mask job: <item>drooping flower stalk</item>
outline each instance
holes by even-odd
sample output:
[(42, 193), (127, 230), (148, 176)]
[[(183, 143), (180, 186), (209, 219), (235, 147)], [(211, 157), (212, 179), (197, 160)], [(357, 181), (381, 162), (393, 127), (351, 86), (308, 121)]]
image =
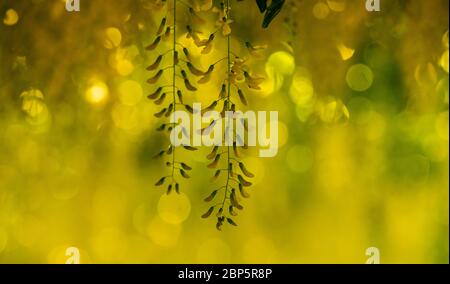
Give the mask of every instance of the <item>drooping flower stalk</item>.
[[(240, 197), (247, 198), (250, 196), (245, 189), (253, 184), (245, 179), (255, 177), (246, 167), (244, 163), (240, 161), (239, 148), (248, 148), (243, 141), (244, 137), (240, 137), (233, 130), (234, 123), (246, 123), (240, 120), (234, 115), (236, 112), (236, 103), (234, 103), (234, 97), (238, 97), (242, 105), (247, 105), (247, 101), (241, 86), (245, 85), (250, 89), (258, 89), (262, 79), (250, 75), (245, 59), (241, 59), (232, 51), (231, 42), (232, 38), (230, 24), (233, 22), (231, 18), (231, 0), (226, 0), (226, 2), (222, 1), (220, 9), (215, 9), (219, 14), (219, 19), (218, 24), (221, 28), (226, 41), (226, 55), (227, 69), (225, 78), (220, 91), (218, 99), (213, 102), (206, 110), (208, 111), (218, 106), (219, 102), (223, 101), (223, 106), (220, 120), (225, 120), (225, 130), (223, 134), (221, 146), (216, 145), (207, 157), (211, 162), (207, 168), (216, 169), (214, 179), (218, 179), (222, 172), (226, 172), (226, 176), (225, 185), (214, 191), (204, 200), (211, 203), (218, 195), (222, 195), (222, 199), (215, 205), (211, 206), (208, 210), (202, 217), (209, 218), (215, 211), (217, 218), (216, 228), (220, 231), (225, 222), (234, 226), (238, 226), (232, 218), (238, 215), (236, 210), (242, 210), (243, 206), (240, 203)], [(253, 47), (248, 41), (246, 45), (250, 53), (252, 52), (249, 47)], [(217, 169), (219, 165), (227, 163), (222, 169)], [(209, 127), (213, 126), (217, 124), (215, 120)]]

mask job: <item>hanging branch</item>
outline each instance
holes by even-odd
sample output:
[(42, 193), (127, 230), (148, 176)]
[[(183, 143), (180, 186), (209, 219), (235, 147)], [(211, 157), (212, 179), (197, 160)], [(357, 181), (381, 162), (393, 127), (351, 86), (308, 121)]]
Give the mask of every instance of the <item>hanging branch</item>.
[[(222, 146), (215, 146), (206, 158), (211, 161), (207, 168), (216, 169), (213, 179), (218, 179), (222, 173), (226, 173), (226, 178), (225, 185), (216, 190), (212, 191), (209, 196), (205, 199), (205, 202), (212, 202), (217, 196), (222, 195), (222, 197), (217, 204), (210, 207), (202, 217), (206, 219), (216, 212), (217, 221), (216, 226), (218, 230), (222, 229), (224, 222), (237, 227), (236, 223), (233, 219), (237, 214), (237, 210), (243, 210), (241, 203), (241, 198), (248, 198), (249, 196), (246, 189), (253, 184), (247, 179), (255, 177), (240, 159), (240, 148), (247, 149), (247, 145), (243, 141), (244, 137), (239, 137), (236, 132), (229, 133), (234, 123), (243, 123), (246, 130), (248, 130), (248, 126), (245, 121), (236, 121), (236, 116), (229, 116), (229, 112), (236, 113), (236, 104), (233, 100), (237, 97), (242, 105), (247, 105), (247, 100), (244, 94), (243, 85), (246, 85), (248, 89), (260, 90), (259, 86), (263, 79), (262, 78), (251, 75), (246, 64), (247, 60), (239, 57), (231, 50), (231, 31), (230, 24), (233, 22), (230, 16), (231, 6), (230, 0), (226, 0), (226, 2), (222, 1), (220, 8), (215, 8), (215, 11), (219, 13), (219, 19), (218, 23), (226, 40), (227, 49), (226, 54), (227, 69), (224, 82), (221, 87), (218, 99), (214, 101), (211, 105), (201, 112), (206, 112), (215, 109), (223, 101), (220, 121), (213, 121), (207, 128), (203, 129), (202, 133), (208, 135), (213, 127), (224, 119), (226, 126), (222, 138)], [(262, 48), (247, 42), (246, 45), (250, 55), (256, 55)], [(225, 164), (222, 169), (218, 166)]]
[[(159, 70), (146, 82), (152, 85), (156, 84), (167, 70), (172, 71), (170, 84), (159, 86), (152, 94), (148, 95), (148, 99), (152, 100), (156, 105), (163, 105), (166, 100), (170, 98), (170, 102), (158, 112), (154, 114), (157, 118), (168, 118), (177, 111), (177, 106), (183, 106), (192, 113), (192, 108), (188, 105), (184, 103), (184, 93), (197, 91), (197, 89), (191, 82), (181, 64), (186, 62), (187, 68), (194, 67), (190, 62), (189, 49), (181, 45), (177, 40), (177, 32), (178, 28), (177, 15), (177, 4), (180, 3), (187, 9), (192, 18), (198, 17), (195, 11), (190, 5), (178, 0), (173, 0), (172, 15), (173, 13), (173, 26), (167, 26), (167, 16), (163, 17), (161, 21), (154, 40), (146, 49), (151, 52), (156, 49), (162, 41), (169, 40), (172, 34), (172, 48), (159, 55), (155, 60), (146, 70), (153, 72)], [(177, 148), (171, 144), (165, 149), (160, 151), (154, 158), (163, 158), (166, 154), (169, 158), (165, 165), (170, 168), (170, 175), (164, 176), (159, 179), (155, 186), (162, 186), (167, 185), (167, 195), (174, 191), (180, 194), (180, 185), (177, 178), (181, 177), (187, 179), (191, 178), (188, 173), (193, 168), (187, 164), (177, 159)], [(174, 123), (168, 122), (161, 124), (157, 130), (170, 132), (178, 125), (176, 117), (173, 118)], [(163, 58), (170, 54), (172, 57), (172, 64), (164, 68), (160, 68)], [(197, 149), (188, 145), (182, 145), (185, 150), (190, 151), (196, 151)], [(187, 61), (182, 60), (179, 55), (182, 51), (186, 57)], [(166, 1), (163, 1), (167, 8), (167, 15), (170, 10)], [(179, 84), (180, 80), (184, 84)], [(188, 31), (190, 27), (188, 24)]]

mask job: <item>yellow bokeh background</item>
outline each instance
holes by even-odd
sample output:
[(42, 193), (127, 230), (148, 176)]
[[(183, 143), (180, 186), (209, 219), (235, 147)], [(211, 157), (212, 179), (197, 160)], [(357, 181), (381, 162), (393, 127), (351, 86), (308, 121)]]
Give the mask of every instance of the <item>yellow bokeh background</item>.
[[(0, 8), (0, 263), (66, 263), (66, 248), (75, 247), (80, 251), (81, 263), (366, 263), (366, 248), (378, 247), (382, 263), (448, 263), (449, 223), (449, 84), (448, 1), (383, 1), (382, 12), (368, 13), (363, 0), (288, 0), (285, 9), (266, 30), (259, 27), (262, 17), (253, 1), (233, 2), (232, 44), (234, 52), (248, 57), (245, 42), (269, 46), (252, 65), (253, 72), (265, 78), (261, 91), (246, 91), (250, 110), (279, 111), (279, 152), (275, 158), (257, 158), (257, 151), (249, 150), (245, 157), (246, 164), (256, 176), (243, 212), (236, 219), (238, 227), (225, 226), (222, 233), (216, 230), (213, 221), (199, 218), (208, 208), (202, 200), (217, 186), (209, 181), (214, 173), (206, 168), (207, 149), (182, 155), (193, 167), (192, 178), (181, 185), (182, 194), (168, 196), (153, 184), (166, 172), (163, 162), (151, 158), (167, 143), (168, 137), (155, 131), (160, 122), (152, 115), (160, 108), (144, 98), (155, 89), (144, 82), (151, 76), (144, 69), (171, 45), (166, 42), (152, 52), (145, 51), (166, 11), (154, 9), (154, 0), (81, 1), (81, 13), (67, 13), (63, 1), (2, 0)], [(219, 35), (210, 55), (202, 55), (184, 35), (185, 31), (180, 27), (179, 41), (190, 48), (192, 56), (203, 70), (225, 54), (225, 45)], [(210, 82), (188, 97), (188, 101), (209, 102), (219, 93), (224, 71), (219, 69)], [(207, 35), (216, 18), (205, 14), (208, 25), (196, 27)], [(186, 13), (180, 13), (180, 22), (187, 21)], [(161, 79), (167, 83), (171, 79), (167, 72)]]

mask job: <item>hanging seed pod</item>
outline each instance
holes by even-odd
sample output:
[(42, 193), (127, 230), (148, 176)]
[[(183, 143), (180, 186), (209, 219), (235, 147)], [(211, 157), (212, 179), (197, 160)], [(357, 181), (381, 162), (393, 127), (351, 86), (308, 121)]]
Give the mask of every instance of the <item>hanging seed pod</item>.
[(183, 148), (189, 151), (197, 151), (198, 149), (194, 147), (185, 145), (184, 147), (183, 145)]
[(148, 51), (151, 51), (155, 49), (159, 44), (161, 40), (161, 36), (158, 36), (154, 41), (153, 43), (146, 47), (147, 52)]
[(207, 44), (211, 44), (214, 40), (215, 38), (215, 34), (214, 33), (210, 34), (210, 35), (207, 41)]
[(201, 113), (203, 115), (208, 112), (214, 110), (218, 103), (218, 101), (214, 101), (211, 105), (202, 110)]
[(172, 193), (172, 187), (174, 186), (170, 185), (169, 184), (166, 194), (169, 195), (170, 195), (171, 191)]
[(163, 40), (166, 41), (170, 39), (171, 31), (171, 27), (167, 27), (165, 32), (163, 36)]
[(246, 180), (240, 175), (238, 175), (238, 180), (240, 183), (241, 184), (245, 187), (248, 187), (252, 185), (252, 183), (247, 181), (248, 180)]
[(206, 219), (210, 217), (214, 211), (214, 206), (212, 207), (210, 207), (206, 213), (201, 216), (203, 219)]
[(187, 79), (187, 77), (188, 79), (187, 74), (185, 70), (181, 70), (181, 74), (183, 78), (183, 79)]
[(239, 152), (238, 151), (236, 142), (233, 143), (233, 147), (234, 155), (238, 158), (240, 158)]
[(239, 165), (239, 166), (241, 170), (244, 175), (250, 178), (253, 178), (254, 176), (254, 174), (253, 174), (247, 170), (247, 169), (244, 164), (245, 163), (240, 162)]
[(214, 70), (215, 69), (215, 65), (210, 65), (208, 69), (205, 73), (205, 75), (211, 74)]
[(166, 97), (166, 93), (163, 93), (160, 97), (160, 98), (154, 101), (154, 104), (159, 105), (161, 105), (164, 101)]
[(243, 184), (239, 184), (239, 189), (240, 193), (243, 198), (249, 198), (250, 196), (245, 190), (243, 186), (241, 185)]
[(225, 114), (227, 110), (228, 112), (228, 107), (229, 103), (228, 100), (225, 100), (224, 103), (223, 108), (221, 112), (221, 116), (224, 117), (225, 117)]
[(214, 199), (218, 192), (217, 190), (216, 190), (212, 192), (208, 197), (203, 200), (206, 202), (210, 202)]
[(205, 75), (205, 72), (202, 71), (196, 68), (192, 63), (188, 62), (187, 61), (187, 66), (189, 70), (193, 75), (197, 76), (201, 76)]
[(162, 124), (161, 126), (157, 128), (157, 131), (164, 131), (166, 127), (166, 124)]
[(208, 160), (211, 160), (215, 158), (217, 154), (217, 152), (219, 148), (218, 146), (215, 146), (212, 151), (207, 157)]
[(189, 171), (192, 170), (192, 167), (191, 167), (184, 163), (181, 163), (181, 167), (185, 170)]
[(212, 169), (216, 168), (220, 160), (221, 156), (220, 154), (216, 156), (213, 162), (208, 165), (207, 167), (211, 169)]
[(160, 78), (163, 74), (164, 70), (162, 70), (162, 69), (158, 71), (155, 76), (147, 80), (147, 83), (151, 84), (155, 84)]
[(157, 154), (154, 156), (153, 155), (153, 159), (156, 159), (162, 157), (165, 153), (164, 149), (163, 151), (161, 151)]
[(193, 108), (190, 106), (186, 104), (187, 105), (184, 105), (186, 110), (190, 113), (193, 114), (194, 112)]
[(157, 98), (161, 93), (163, 89), (162, 87), (159, 87), (155, 92), (147, 96), (148, 99), (153, 100)]
[(246, 106), (247, 106), (247, 101), (242, 91), (241, 91), (239, 88), (238, 93), (240, 100), (242, 103), (243, 104)]
[(220, 208), (217, 214), (215, 215), (220, 219), (222, 217), (223, 213), (223, 208)]
[(167, 108), (162, 109), (160, 112), (154, 114), (155, 117), (160, 118), (162, 117), (167, 110)]
[(190, 55), (190, 54), (187, 48), (183, 48), (183, 53), (184, 53), (186, 58), (188, 61), (192, 61)]
[(180, 188), (178, 183), (176, 183), (175, 186), (175, 190), (177, 194), (180, 194)]
[(171, 103), (168, 108), (166, 112), (165, 117), (169, 117), (172, 113), (174, 109), (174, 105), (175, 104)]
[(180, 172), (181, 176), (187, 179), (191, 178), (190, 177), (183, 169), (180, 169)]
[(227, 218), (227, 222), (231, 225), (235, 226), (239, 226), (230, 218)]
[(237, 216), (238, 215), (234, 210), (234, 208), (231, 204), (229, 207), (229, 212), (231, 216)]
[(222, 171), (221, 170), (217, 170), (215, 173), (215, 174), (212, 179), (212, 181), (216, 180), (220, 175)]
[(183, 100), (183, 96), (181, 91), (179, 89), (177, 92), (178, 99), (181, 104), (184, 104)]
[(167, 21), (167, 19), (168, 18), (164, 17), (161, 22), (158, 29), (156, 34), (157, 36), (161, 34), (163, 31)]
[(155, 185), (156, 186), (162, 186), (164, 183), (166, 179), (166, 177), (164, 177), (160, 179)]
[(173, 147), (171, 144), (168, 148), (167, 152), (166, 153), (167, 155), (171, 155), (173, 152)]
[(179, 61), (178, 51), (174, 51), (174, 65), (178, 65)]
[(233, 171), (233, 164), (231, 163), (229, 163), (228, 169), (228, 173), (229, 172), (231, 177), (234, 178), (235, 175)]
[(159, 66), (163, 58), (163, 56), (161, 55), (159, 55), (153, 64), (152, 64), (148, 67), (146, 69), (147, 71), (151, 71), (156, 70)]
[(239, 203), (238, 203), (235, 191), (235, 189), (232, 189), (231, 193), (230, 194), (230, 201), (231, 205), (237, 208), (239, 205)]
[[(227, 95), (227, 91), (226, 84), (222, 84), (221, 90), (219, 94), (219, 99), (222, 99), (226, 97)], [(227, 103), (228, 103), (228, 101), (224, 101)]]
[(185, 80), (184, 78), (184, 83), (186, 87), (186, 89), (188, 89), (190, 91), (197, 91), (197, 88), (192, 85), (187, 78)]

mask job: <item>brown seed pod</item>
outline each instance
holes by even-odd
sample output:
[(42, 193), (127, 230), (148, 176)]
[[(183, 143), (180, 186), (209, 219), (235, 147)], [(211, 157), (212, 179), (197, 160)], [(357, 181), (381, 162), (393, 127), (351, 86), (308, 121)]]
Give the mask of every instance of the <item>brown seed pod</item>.
[(218, 101), (214, 101), (213, 103), (201, 111), (202, 116), (203, 115), (208, 112), (214, 110), (215, 106), (216, 107), (218, 103)]
[(217, 180), (220, 175), (222, 171), (221, 170), (217, 170), (215, 173), (215, 174), (211, 180), (212, 181)]
[(206, 202), (210, 202), (214, 199), (218, 192), (217, 190), (216, 190), (212, 192), (208, 197), (203, 200)]
[(243, 103), (246, 107), (247, 105), (248, 104), (246, 99), (242, 91), (242, 89), (241, 91), (239, 88), (238, 93), (240, 100), (242, 103), (242, 105)]
[(163, 40), (167, 41), (170, 37), (171, 33), (171, 28), (169, 27), (167, 27), (165, 32), (163, 36)]
[(197, 151), (198, 149), (194, 147), (186, 145), (184, 146), (183, 147), (183, 148), (189, 151)]
[(240, 162), (239, 165), (239, 166), (241, 170), (244, 175), (250, 178), (253, 178), (254, 176), (254, 174), (253, 174), (249, 171), (247, 169), (244, 164), (245, 163)]
[(186, 104), (185, 106), (184, 104), (185, 109), (192, 114), (194, 113), (194, 111), (192, 107)]
[(214, 207), (210, 207), (206, 213), (201, 216), (203, 219), (206, 219), (210, 217), (214, 211)]
[[(226, 84), (222, 84), (221, 90), (219, 94), (219, 98), (222, 99), (226, 97), (227, 95), (227, 91)], [(228, 101), (226, 101), (224, 102), (228, 104)]]
[(240, 155), (238, 151), (236, 142), (234, 142), (233, 145), (233, 149), (234, 155), (238, 158), (240, 158)]
[(242, 185), (243, 184), (239, 184), (239, 189), (240, 193), (243, 198), (250, 198), (250, 195), (247, 193)]
[(183, 53), (184, 53), (186, 58), (188, 61), (192, 61), (190, 55), (190, 54), (187, 48), (183, 48)]
[(187, 179), (191, 178), (190, 177), (183, 169), (180, 169), (180, 172), (181, 176)]
[(188, 89), (190, 91), (197, 91), (197, 88), (192, 85), (187, 78), (184, 79), (184, 83), (186, 87), (186, 89)]
[(179, 89), (177, 92), (178, 99), (181, 104), (184, 104), (183, 100), (183, 96), (181, 91)]
[(154, 156), (153, 155), (153, 159), (156, 159), (162, 157), (165, 153), (165, 151), (163, 150), (161, 151)]
[(159, 66), (163, 58), (163, 56), (161, 55), (159, 55), (153, 64), (152, 64), (146, 68), (147, 71), (151, 71), (156, 70)]
[(161, 97), (153, 102), (157, 105), (161, 105), (164, 101), (166, 97), (166, 93), (164, 93), (160, 96)]
[(227, 222), (231, 225), (235, 226), (239, 226), (230, 218), (227, 218)]
[(156, 35), (160, 35), (163, 31), (167, 21), (167, 19), (168, 18), (164, 17), (161, 22), (157, 31)]
[(217, 154), (217, 152), (219, 148), (218, 146), (215, 146), (212, 151), (207, 157), (208, 160), (211, 160), (215, 158)]
[(165, 177), (161, 178), (155, 185), (156, 186), (162, 186), (164, 183), (166, 179)]
[(167, 110), (167, 108), (162, 109), (160, 112), (154, 114), (155, 117), (160, 118), (164, 115)]
[(221, 155), (219, 154), (215, 157), (214, 161), (207, 166), (208, 168), (213, 169), (217, 167), (221, 157)]
[(195, 67), (192, 63), (188, 62), (187, 61), (187, 66), (189, 70), (193, 75), (197, 76), (201, 76), (205, 75), (205, 72), (202, 71)]
[(172, 187), (174, 186), (170, 185), (169, 184), (166, 194), (169, 195), (170, 195), (171, 191), (172, 193)]
[(229, 212), (231, 216), (237, 216), (238, 215), (234, 210), (234, 208), (231, 204), (229, 207)]
[(189, 171), (192, 170), (192, 167), (191, 167), (184, 163), (181, 163), (181, 167), (185, 170)]
[(146, 47), (147, 52), (148, 51), (151, 51), (155, 49), (159, 44), (161, 40), (161, 36), (158, 36), (154, 41), (153, 43)]
[(162, 87), (159, 87), (155, 92), (147, 96), (148, 99), (153, 100), (157, 98), (161, 93), (163, 89)]
[(241, 184), (245, 187), (248, 187), (252, 185), (252, 183), (246, 180), (240, 175), (238, 175), (238, 179), (240, 183)]
[(155, 75), (155, 76), (147, 80), (147, 83), (152, 84), (156, 83), (160, 78), (163, 74), (164, 72), (162, 69), (158, 71)]

